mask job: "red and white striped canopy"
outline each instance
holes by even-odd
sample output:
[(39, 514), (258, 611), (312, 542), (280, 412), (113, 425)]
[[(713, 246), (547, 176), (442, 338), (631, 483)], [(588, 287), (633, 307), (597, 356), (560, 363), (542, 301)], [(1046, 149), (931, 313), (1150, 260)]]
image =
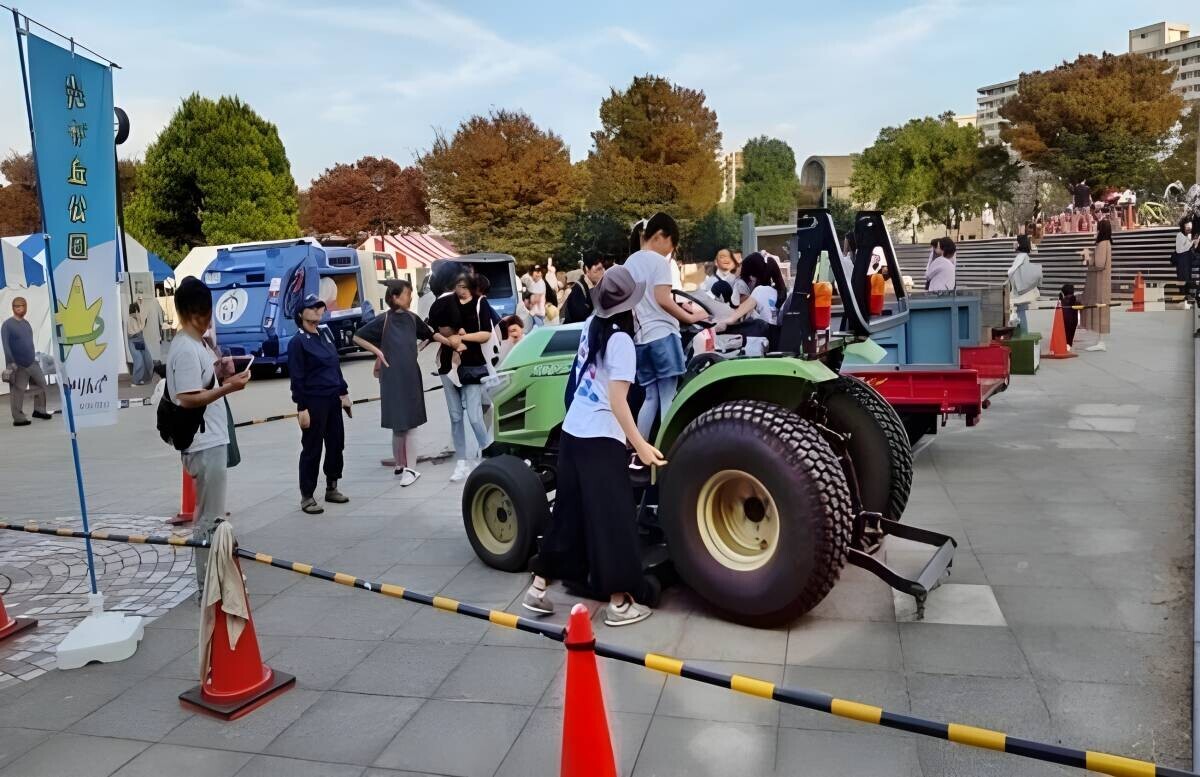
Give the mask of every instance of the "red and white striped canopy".
[(457, 257), (460, 255), (448, 241), (443, 238), (419, 233), (410, 233), (403, 235), (389, 235), (368, 237), (357, 249), (361, 250), (386, 253), (395, 255), (397, 269), (408, 269), (420, 267), (429, 267), (436, 259)]

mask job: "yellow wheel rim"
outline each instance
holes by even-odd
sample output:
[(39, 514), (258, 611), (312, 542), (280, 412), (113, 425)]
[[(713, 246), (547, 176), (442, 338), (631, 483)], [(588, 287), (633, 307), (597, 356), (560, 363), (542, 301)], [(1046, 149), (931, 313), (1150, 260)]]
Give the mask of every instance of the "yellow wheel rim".
[(780, 528), (779, 513), (772, 495), (757, 478), (741, 470), (724, 470), (710, 476), (700, 490), (697, 505), (697, 519), (700, 535), (711, 556), (728, 569), (745, 572), (756, 570), (768, 563), (779, 545)]
[(517, 532), (517, 515), (511, 499), (503, 489), (495, 485), (485, 485), (476, 492), (471, 505), (471, 519), (474, 532), (481, 544), (490, 552), (496, 555), (503, 555), (512, 548)]

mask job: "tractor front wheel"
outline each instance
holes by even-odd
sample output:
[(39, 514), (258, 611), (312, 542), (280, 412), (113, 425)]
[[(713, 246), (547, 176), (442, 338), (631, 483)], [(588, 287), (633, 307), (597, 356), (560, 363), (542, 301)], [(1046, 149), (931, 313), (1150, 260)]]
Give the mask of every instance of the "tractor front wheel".
[(522, 459), (510, 454), (484, 460), (472, 471), (465, 484), (462, 499), (463, 520), (468, 539), (478, 557), (489, 566), (507, 572), (524, 571), (533, 552), (537, 538), (550, 519), (549, 503), (540, 478)]
[(718, 405), (690, 423), (671, 448), (660, 486), (660, 516), (674, 565), (683, 579), (707, 601), (736, 621), (765, 627), (785, 623), (815, 607), (833, 587), (844, 565), (851, 531), (851, 502), (844, 475), (832, 450), (812, 424), (781, 407), (761, 401), (735, 401)]

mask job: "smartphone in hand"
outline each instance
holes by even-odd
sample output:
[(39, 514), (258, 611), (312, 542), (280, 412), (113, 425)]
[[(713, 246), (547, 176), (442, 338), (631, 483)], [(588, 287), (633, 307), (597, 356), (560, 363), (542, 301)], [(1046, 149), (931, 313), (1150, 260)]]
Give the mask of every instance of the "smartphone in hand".
[(248, 371), (254, 362), (256, 357), (252, 355), (247, 356), (233, 356), (232, 359), (235, 372), (243, 372)]

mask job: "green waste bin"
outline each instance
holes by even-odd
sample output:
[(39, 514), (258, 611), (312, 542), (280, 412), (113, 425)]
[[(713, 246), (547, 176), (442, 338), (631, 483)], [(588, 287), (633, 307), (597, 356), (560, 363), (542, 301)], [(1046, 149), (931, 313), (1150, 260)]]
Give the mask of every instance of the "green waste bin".
[(1040, 342), (1042, 335), (1036, 332), (1032, 332), (1006, 339), (999, 339), (994, 341), (1007, 347), (1011, 350), (1010, 361), (1010, 370), (1012, 374), (1029, 375), (1035, 374), (1040, 364)]

